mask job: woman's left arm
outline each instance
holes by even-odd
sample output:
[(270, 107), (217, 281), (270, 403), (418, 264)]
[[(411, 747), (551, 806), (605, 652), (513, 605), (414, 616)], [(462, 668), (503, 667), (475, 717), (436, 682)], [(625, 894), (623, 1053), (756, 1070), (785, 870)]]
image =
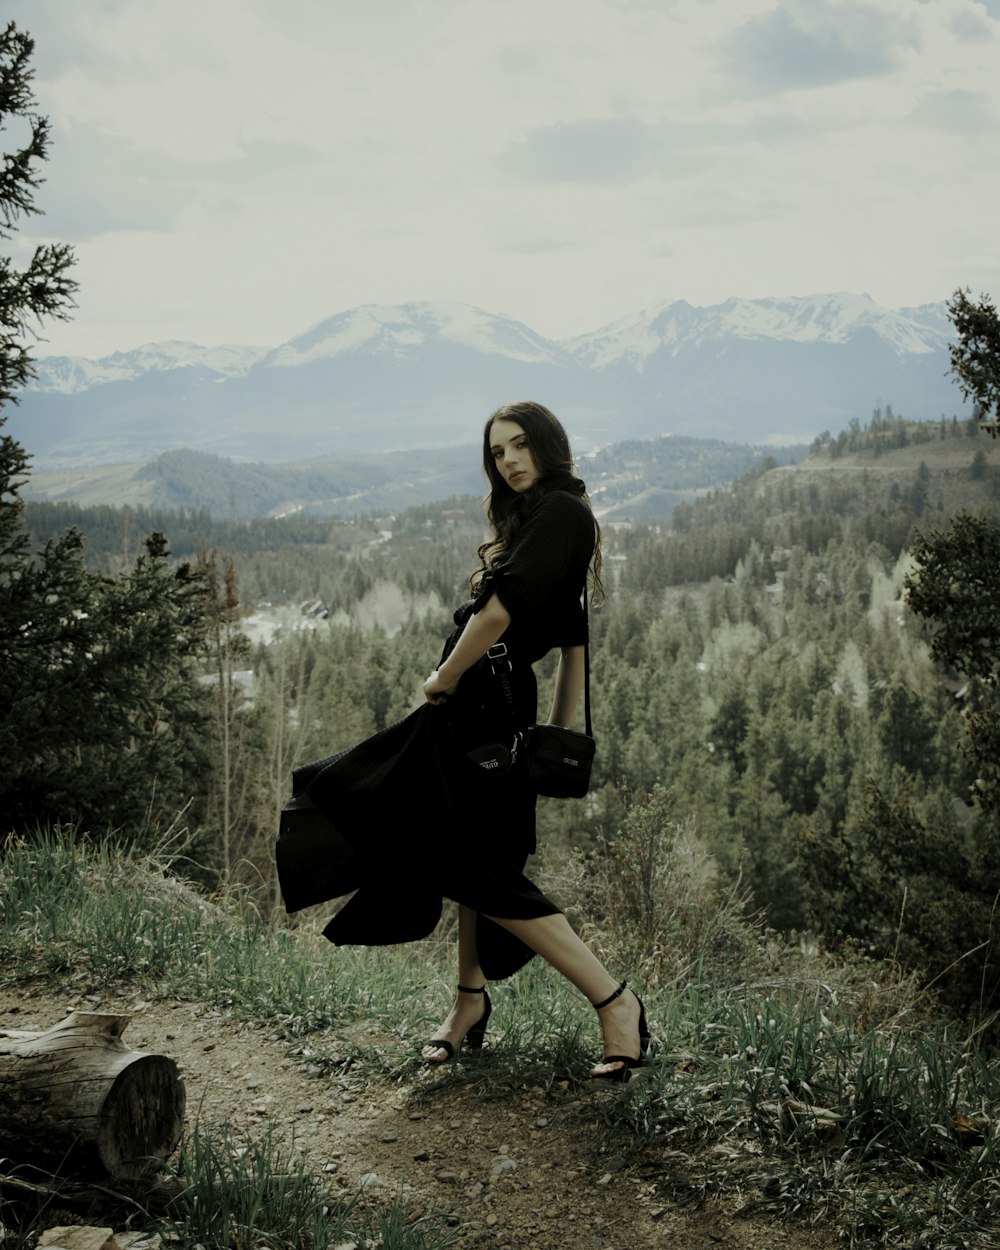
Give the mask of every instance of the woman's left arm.
[(470, 618), (453, 650), (441, 667), (433, 672), (424, 684), (425, 697), (428, 702), (440, 703), (453, 693), (464, 673), (476, 663), (503, 634), (510, 624), (511, 615), (494, 593), (482, 609)]
[(583, 645), (562, 647), (557, 670), (553, 700), (548, 724), (559, 725), (569, 729), (572, 725), (580, 695), (583, 687), (585, 671), (585, 649)]

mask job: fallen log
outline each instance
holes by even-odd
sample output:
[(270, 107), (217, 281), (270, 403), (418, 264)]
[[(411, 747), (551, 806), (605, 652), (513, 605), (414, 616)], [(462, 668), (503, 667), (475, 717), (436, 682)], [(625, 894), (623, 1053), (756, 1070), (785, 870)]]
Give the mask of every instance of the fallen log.
[(130, 1017), (76, 1011), (45, 1032), (0, 1031), (0, 1153), (15, 1160), (44, 1159), (125, 1180), (138, 1179), (157, 1171), (178, 1143), (183, 1127), (185, 1088), (173, 1059), (130, 1050), (121, 1039)]

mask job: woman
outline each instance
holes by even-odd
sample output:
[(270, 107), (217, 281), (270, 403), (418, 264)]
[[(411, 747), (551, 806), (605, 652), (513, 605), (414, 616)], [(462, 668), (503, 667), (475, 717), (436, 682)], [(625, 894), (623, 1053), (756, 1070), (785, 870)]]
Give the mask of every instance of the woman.
[[(527, 857), (534, 849), (534, 800), (523, 755), (497, 777), (466, 757), (470, 749), (499, 738), (509, 742), (536, 719), (536, 691), (531, 665), (555, 646), (561, 650), (549, 723), (570, 726), (583, 684), (586, 626), (581, 600), (591, 562), (599, 585), (599, 531), (574, 468), (567, 436), (559, 420), (542, 404), (526, 401), (503, 406), (490, 416), (484, 432), (484, 468), (490, 484), (488, 511), (493, 537), (479, 549), (481, 567), (471, 580), (475, 597), (455, 613), (456, 626), (438, 667), (424, 683), (425, 707), (358, 747), (296, 773), (295, 797), (285, 810), (316, 840), (309, 847), (336, 864), (328, 881), (317, 881), (316, 858), (278, 844), (279, 875), (289, 911), (357, 887), (357, 893), (324, 930), (336, 944), (377, 944), (421, 938), (434, 929), (444, 896), (459, 903), (458, 990), (454, 1007), (422, 1054), (428, 1063), (446, 1063), (465, 1043), (481, 1047), (491, 1008), (485, 980), (509, 976), (537, 952), (584, 993), (599, 1012), (605, 1056), (589, 1073), (595, 1080), (624, 1081), (643, 1059), (649, 1040), (642, 1003), (623, 983), (616, 983), (555, 906), (522, 873)], [(495, 644), (503, 644), (508, 693), (485, 656)], [(432, 814), (433, 826), (420, 837), (411, 825), (414, 811)]]

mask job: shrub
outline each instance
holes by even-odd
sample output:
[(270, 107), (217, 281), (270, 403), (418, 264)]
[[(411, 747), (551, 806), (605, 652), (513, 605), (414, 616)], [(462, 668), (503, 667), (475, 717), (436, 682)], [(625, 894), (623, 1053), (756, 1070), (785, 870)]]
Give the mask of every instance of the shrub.
[(713, 859), (701, 848), (691, 823), (676, 820), (672, 792), (658, 785), (651, 792), (627, 807), (622, 826), (612, 835), (603, 837), (593, 852), (574, 851), (543, 871), (554, 892), (563, 899), (583, 933), (613, 968), (623, 968), (629, 976), (662, 987), (683, 986), (694, 980), (742, 979), (750, 965), (760, 958), (762, 921), (747, 914), (747, 893), (738, 885), (721, 888)]

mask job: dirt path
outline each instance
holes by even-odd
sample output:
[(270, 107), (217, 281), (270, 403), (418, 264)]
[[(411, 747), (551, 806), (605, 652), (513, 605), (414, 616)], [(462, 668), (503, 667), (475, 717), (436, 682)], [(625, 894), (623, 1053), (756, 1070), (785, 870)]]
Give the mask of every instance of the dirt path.
[[(371, 1072), (376, 1064), (352, 1065), (351, 1045), (384, 1049), (392, 1060), (386, 1070), (399, 1072), (399, 1040), (362, 1025), (289, 1043), (271, 1040), (264, 1030), (239, 1025), (228, 1013), (188, 1002), (124, 1000), (119, 996), (72, 998), (29, 989), (0, 991), (0, 1027), (44, 1030), (72, 1009), (120, 1012), (133, 1016), (124, 1038), (133, 1048), (168, 1055), (178, 1061), (186, 1083), (189, 1129), (196, 1121), (208, 1128), (226, 1123), (234, 1135), (258, 1135), (269, 1127), (308, 1156), (312, 1171), (327, 1178), (332, 1193), (354, 1194), (363, 1186), (370, 1198), (402, 1199), (413, 1214), (447, 1213), (457, 1248), (550, 1250), (833, 1250), (838, 1244), (835, 1229), (736, 1217), (721, 1205), (682, 1209), (656, 1193), (655, 1175), (666, 1162), (650, 1154), (629, 1162), (609, 1149), (595, 1154), (594, 1116), (582, 1114), (587, 1100), (616, 1097), (614, 1090), (526, 1087), (506, 1097), (485, 1099), (475, 1081), (416, 1066), (406, 1082)], [(315, 1050), (345, 1056), (341, 1066), (315, 1063)]]

